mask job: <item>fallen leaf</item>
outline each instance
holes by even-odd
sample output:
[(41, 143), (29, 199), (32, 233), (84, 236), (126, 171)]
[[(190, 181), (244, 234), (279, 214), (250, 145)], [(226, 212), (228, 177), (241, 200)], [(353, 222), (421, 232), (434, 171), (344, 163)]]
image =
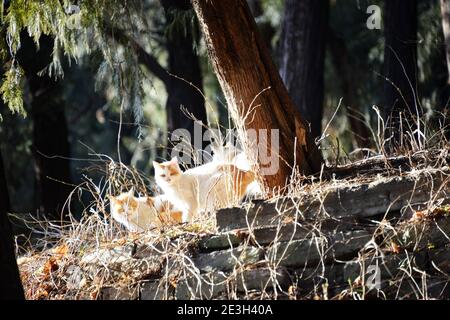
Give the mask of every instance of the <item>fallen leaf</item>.
[(249, 234), (249, 231), (245, 230), (237, 230), (235, 233), (236, 237), (241, 241), (243, 241), (248, 238)]
[(43, 289), (38, 289), (38, 290), (34, 296), (34, 299), (38, 300), (42, 300), (48, 298), (49, 293), (48, 292), (47, 290)]
[(127, 239), (123, 237), (122, 238), (116, 239), (114, 239), (112, 243), (120, 245), (125, 245), (127, 241)]
[(296, 300), (297, 294), (297, 287), (292, 285), (288, 288), (288, 292), (289, 300)]
[(99, 290), (96, 289), (90, 292), (90, 297), (92, 300), (96, 300), (98, 296)]
[(173, 288), (177, 288), (177, 280), (174, 278), (173, 278), (169, 280), (169, 282)]
[(393, 241), (391, 241), (391, 252), (396, 253), (394, 254), (399, 254), (401, 252), (401, 248), (398, 244)]
[(285, 218), (284, 216), (282, 223), (286, 224), (294, 222), (294, 219), (292, 217), (288, 216), (286, 216)]
[(59, 268), (57, 261), (54, 257), (50, 257), (46, 262), (43, 268), (43, 279), (45, 280), (49, 278), (51, 273)]
[(359, 276), (353, 281), (353, 285), (357, 286), (361, 286), (362, 284), (362, 280), (360, 276)]
[(67, 255), (68, 251), (68, 246), (65, 244), (58, 246), (53, 248), (51, 251), (58, 259), (62, 259), (63, 257)]
[(426, 218), (427, 212), (428, 211), (415, 211), (413, 215), (410, 220), (413, 221), (420, 221)]

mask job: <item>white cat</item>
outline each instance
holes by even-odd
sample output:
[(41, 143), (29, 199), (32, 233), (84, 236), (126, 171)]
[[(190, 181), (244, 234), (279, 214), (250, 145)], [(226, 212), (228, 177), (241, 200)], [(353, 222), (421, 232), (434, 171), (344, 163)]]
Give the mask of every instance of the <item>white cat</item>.
[(168, 200), (166, 196), (162, 195), (154, 197), (134, 197), (134, 190), (133, 187), (130, 191), (123, 193), (115, 197), (110, 195), (110, 200), (111, 214), (114, 219), (126, 227), (129, 231), (136, 232), (141, 232), (156, 227), (173, 224), (181, 222), (181, 211), (177, 210)]
[(200, 212), (226, 207), (231, 204), (234, 200), (240, 200), (244, 195), (247, 187), (255, 178), (254, 172), (242, 170), (235, 165), (212, 162), (182, 172), (179, 166), (177, 158), (175, 157), (168, 161), (161, 163), (153, 162), (155, 170), (155, 180), (158, 185), (164, 192), (168, 199), (183, 211), (182, 221), (187, 222), (198, 216)]

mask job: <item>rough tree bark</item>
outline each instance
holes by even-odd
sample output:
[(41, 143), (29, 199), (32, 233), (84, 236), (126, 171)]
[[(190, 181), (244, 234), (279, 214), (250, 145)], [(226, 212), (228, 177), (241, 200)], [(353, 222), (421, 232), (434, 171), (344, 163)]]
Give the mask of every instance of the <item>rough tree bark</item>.
[(45, 68), (51, 61), (51, 54), (53, 47), (53, 40), (45, 36), (40, 38), (40, 47), (38, 51), (30, 38), (24, 34), (22, 38), (22, 47), (18, 53), (18, 58), (25, 71), (31, 95), (31, 114), (33, 122), (33, 149), (35, 161), (36, 187), (35, 193), (36, 201), (36, 206), (39, 212), (49, 218), (59, 220), (66, 217), (62, 209), (72, 189), (69, 185), (71, 181), (70, 164), (70, 150), (68, 138), (68, 130), (65, 116), (64, 101), (61, 94), (62, 90), (60, 83), (46, 74), (38, 77), (38, 72)]
[(324, 84), (324, 67), (326, 39), (328, 22), (329, 0), (286, 0), (285, 5), (279, 51), (280, 74), (300, 114), (310, 123), (312, 136), (317, 137), (321, 135), (321, 124), (323, 112)]
[(328, 41), (333, 65), (337, 75), (339, 75), (340, 86), (343, 97), (343, 103), (346, 109), (347, 116), (349, 120), (350, 126), (354, 136), (357, 146), (361, 148), (366, 148), (370, 147), (370, 134), (368, 129), (362, 118), (361, 114), (358, 109), (357, 100), (354, 83), (352, 83), (352, 75), (355, 71), (351, 64), (349, 53), (343, 39), (339, 38), (331, 28), (329, 28), (328, 36)]
[(411, 0), (406, 1), (398, 0), (387, 0), (385, 3), (384, 22), (385, 28), (384, 75), (388, 78), (385, 82), (384, 89), (385, 100), (384, 105), (384, 114), (385, 118), (392, 116), (393, 118), (392, 126), (398, 128), (396, 118), (399, 112), (406, 112), (407, 116), (412, 115), (416, 116), (422, 114), (416, 101), (417, 49), (417, 0)]
[(446, 55), (447, 60), (448, 78), (448, 84), (450, 84), (450, 0), (442, 0), (440, 1), (441, 5), (442, 21), (444, 35), (445, 39)]
[[(194, 43), (193, 30), (188, 26), (180, 26), (180, 28), (176, 28), (167, 31), (166, 44), (169, 57), (168, 69), (170, 74), (175, 75), (168, 78), (166, 85), (168, 96), (166, 103), (166, 107), (169, 133), (179, 128), (188, 130), (191, 136), (191, 144), (194, 145), (194, 126), (198, 126), (197, 131), (201, 133), (202, 129), (201, 125), (192, 121), (181, 108), (182, 107), (187, 113), (192, 115), (204, 124), (208, 124), (204, 99), (198, 90), (203, 90), (203, 81), (198, 54), (194, 50)], [(175, 10), (188, 10), (193, 8), (189, 0), (161, 0), (165, 13), (167, 26), (173, 24), (177, 25), (176, 18), (173, 14)], [(196, 147), (203, 149), (205, 144), (201, 138), (202, 144)]]
[(0, 300), (24, 299), (24, 294), (16, 261), (13, 243), (11, 226), (7, 214), (10, 209), (9, 197), (1, 152), (0, 153), (0, 280)]
[[(198, 17), (205, 39), (208, 48), (209, 56), (225, 96), (234, 121), (239, 122), (243, 115), (247, 115), (251, 108), (257, 106), (251, 116), (245, 118), (245, 129), (267, 129), (269, 134), (271, 129), (278, 129), (280, 137), (278, 154), (281, 158), (280, 166), (276, 173), (263, 175), (267, 187), (272, 188), (284, 186), (292, 170), (295, 159), (299, 170), (304, 174), (309, 174), (319, 171), (322, 163), (322, 158), (318, 150), (308, 133), (307, 129), (287, 91), (271, 58), (270, 53), (258, 31), (256, 24), (245, 0), (194, 0), (193, 5)], [(258, 159), (260, 166), (264, 168), (263, 160), (260, 153)], [(271, 145), (267, 142), (266, 151), (270, 154)], [(271, 141), (269, 136), (266, 141)]]

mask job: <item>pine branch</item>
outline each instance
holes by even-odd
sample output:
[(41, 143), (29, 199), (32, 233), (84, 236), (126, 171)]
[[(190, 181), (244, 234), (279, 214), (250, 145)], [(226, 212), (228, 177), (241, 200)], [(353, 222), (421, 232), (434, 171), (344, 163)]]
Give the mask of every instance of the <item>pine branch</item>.
[(108, 33), (114, 40), (126, 46), (130, 44), (137, 56), (139, 63), (143, 64), (148, 70), (163, 82), (166, 87), (169, 87), (170, 75), (163, 66), (161, 66), (155, 57), (147, 52), (133, 37), (126, 34), (123, 30), (116, 28), (109, 28)]

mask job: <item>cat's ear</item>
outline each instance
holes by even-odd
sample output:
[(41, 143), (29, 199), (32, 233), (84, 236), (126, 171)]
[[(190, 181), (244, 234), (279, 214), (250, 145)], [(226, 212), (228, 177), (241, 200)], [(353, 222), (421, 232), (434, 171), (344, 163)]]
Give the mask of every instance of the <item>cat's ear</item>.
[(171, 165), (172, 164), (178, 165), (178, 158), (177, 157), (173, 157), (170, 161)]
[(108, 195), (108, 197), (110, 201), (110, 203), (111, 203), (115, 204), (119, 202), (119, 200), (115, 197), (111, 195)]
[(134, 187), (130, 187), (132, 188), (127, 192), (128, 197), (133, 197), (134, 195)]
[(153, 166), (156, 170), (156, 168), (160, 168), (161, 167), (160, 163), (159, 163), (155, 161), (151, 162), (153, 163)]

